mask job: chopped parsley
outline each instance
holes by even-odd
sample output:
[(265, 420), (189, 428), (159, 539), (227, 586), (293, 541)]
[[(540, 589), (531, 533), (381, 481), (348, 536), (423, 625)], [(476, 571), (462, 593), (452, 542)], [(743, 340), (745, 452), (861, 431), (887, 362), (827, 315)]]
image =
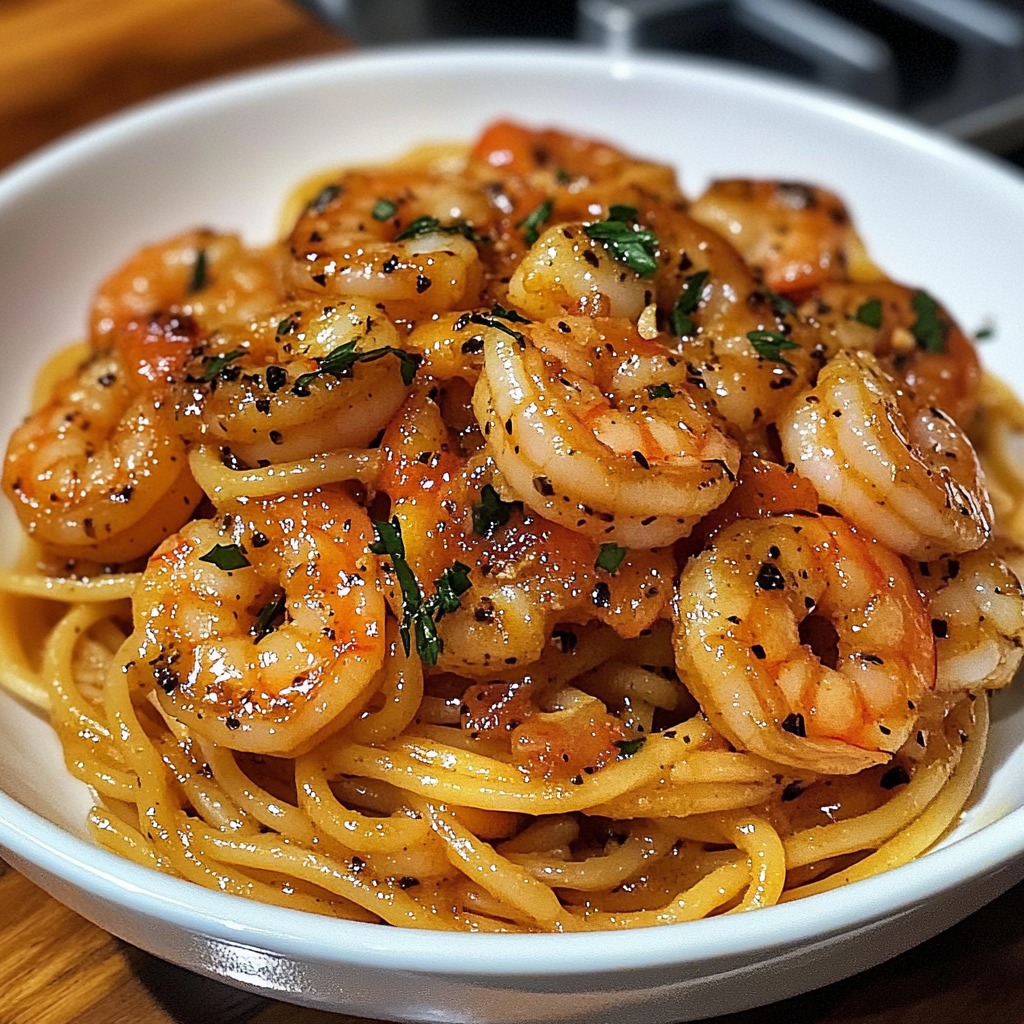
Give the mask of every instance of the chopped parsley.
[(187, 286), (187, 292), (192, 295), (200, 291), (206, 287), (208, 283), (208, 264), (207, 253), (205, 249), (201, 249), (197, 253), (193, 266), (191, 276)]
[(985, 323), (975, 330), (973, 336), (974, 340), (982, 342), (990, 340), (995, 337), (996, 329), (994, 324), (990, 323)]
[(615, 741), (614, 744), (619, 750), (619, 757), (629, 757), (634, 755), (640, 751), (646, 742), (647, 736), (640, 736), (631, 739)]
[(200, 557), (200, 561), (211, 563), (221, 570), (230, 571), (245, 568), (251, 564), (238, 544), (231, 544), (225, 545), (217, 544), (204, 555)]
[(670, 384), (665, 382), (659, 384), (646, 386), (646, 390), (650, 399), (669, 398), (674, 397), (675, 393)]
[(761, 295), (768, 301), (775, 313), (781, 317), (789, 316), (796, 313), (796, 308), (792, 301), (786, 297), (772, 290), (762, 286), (759, 290)]
[(457, 561), (435, 581), (435, 593), (429, 597), (425, 597), (413, 571), (407, 561), (399, 518), (395, 515), (390, 522), (380, 521), (373, 524), (377, 541), (370, 545), (370, 550), (376, 554), (389, 556), (398, 583), (402, 599), (402, 619), (399, 630), (406, 656), (411, 653), (413, 636), (417, 653), (426, 665), (436, 665), (444, 645), (435, 626), (442, 617), (460, 608), (461, 597), (472, 585), (469, 575), (470, 567)]
[(515, 323), (528, 324), (532, 322), (513, 311), (507, 310), (496, 303), (490, 313), (473, 313), (468, 316), (468, 322), (498, 330), (508, 335), (522, 344), (525, 340), (522, 334), (508, 326), (504, 321)]
[(628, 552), (628, 548), (612, 543), (602, 543), (595, 562), (595, 568), (602, 569), (613, 575), (619, 567)]
[(474, 533), (481, 537), (488, 538), (492, 537), (496, 530), (507, 523), (514, 505), (501, 499), (495, 488), (490, 484), (485, 484), (480, 493), (481, 501), (473, 506), (472, 512), (473, 526)]
[(380, 198), (375, 203), (372, 210), (372, 216), (375, 221), (385, 221), (394, 217), (397, 212), (397, 205), (391, 200)]
[(882, 303), (878, 298), (865, 300), (857, 309), (854, 314), (853, 319), (862, 324), (874, 329), (879, 329), (882, 324), (883, 314)]
[(592, 223), (584, 226), (584, 231), (591, 240), (603, 243), (609, 254), (615, 259), (625, 264), (641, 277), (652, 275), (656, 270), (658, 241), (653, 231), (635, 226), (638, 212), (634, 206), (612, 205), (607, 220)]
[(437, 218), (430, 216), (424, 216), (414, 220), (401, 232), (395, 237), (395, 241), (409, 240), (433, 233), (457, 234), (471, 241), (480, 241), (481, 239), (468, 222), (462, 220), (454, 222), (448, 225), (442, 225)]
[(249, 631), (254, 638), (254, 643), (258, 643), (261, 639), (276, 629), (283, 619), (285, 612), (285, 597), (283, 591), (277, 598), (266, 603), (260, 611)]
[(310, 383), (324, 375), (342, 378), (350, 375), (353, 366), (360, 362), (372, 362), (392, 354), (399, 360), (402, 379), (406, 386), (411, 384), (419, 366), (420, 359), (417, 355), (387, 345), (376, 349), (356, 351), (356, 341), (349, 341), (333, 349), (325, 356), (316, 360), (318, 366), (316, 370), (299, 375), (293, 384), (293, 392), (300, 393), (307, 390)]
[(213, 357), (204, 358), (204, 370), (199, 379), (202, 383), (211, 383), (221, 374), (228, 365), (245, 354), (246, 350), (242, 349), (236, 349), (227, 353)]
[(670, 316), (670, 325), (675, 336), (681, 338), (694, 332), (695, 326), (689, 314), (693, 313), (700, 303), (705, 285), (710, 275), (708, 270), (703, 270), (695, 273), (687, 278), (681, 293), (674, 306)]
[(782, 351), (800, 348), (797, 344), (779, 332), (763, 330), (748, 332), (747, 337), (755, 350), (761, 358), (773, 361), (781, 364), (791, 371), (795, 372), (795, 368), (790, 361), (781, 355)]
[(550, 219), (553, 207), (553, 201), (550, 197), (544, 200), (520, 221), (515, 226), (523, 230), (523, 237), (526, 244), (531, 246), (538, 240), (540, 229)]
[(911, 326), (911, 331), (919, 346), (926, 351), (933, 353), (944, 353), (946, 349), (946, 339), (950, 325), (940, 314), (939, 307), (933, 298), (924, 291), (918, 290), (912, 295), (912, 302), (917, 318)]

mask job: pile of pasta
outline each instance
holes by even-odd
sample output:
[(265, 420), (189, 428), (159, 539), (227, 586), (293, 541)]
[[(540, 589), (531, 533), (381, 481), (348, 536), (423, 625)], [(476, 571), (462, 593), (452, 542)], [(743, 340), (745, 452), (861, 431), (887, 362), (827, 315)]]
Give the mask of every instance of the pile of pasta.
[(2, 481), (29, 541), (21, 564), (0, 577), (0, 676), (6, 688), (50, 714), (71, 772), (96, 793), (88, 825), (96, 843), (154, 869), (256, 900), (361, 921), (468, 931), (570, 931), (648, 926), (748, 910), (831, 889), (909, 861), (943, 837), (967, 802), (985, 749), (989, 691), (1008, 684), (1021, 659), (1024, 605), (1016, 573), (1024, 474), (1011, 455), (1024, 415), (1010, 392), (982, 374), (973, 341), (926, 289), (890, 280), (870, 259), (840, 198), (818, 185), (749, 179), (716, 181), (696, 200), (682, 194), (673, 169), (569, 133), (498, 121), (467, 146), (426, 146), (393, 163), (331, 172), (304, 184), (287, 204), (281, 240), (258, 247), (207, 229), (144, 246), (97, 288), (85, 341), (62, 351), (42, 369), (31, 412), (9, 441)]

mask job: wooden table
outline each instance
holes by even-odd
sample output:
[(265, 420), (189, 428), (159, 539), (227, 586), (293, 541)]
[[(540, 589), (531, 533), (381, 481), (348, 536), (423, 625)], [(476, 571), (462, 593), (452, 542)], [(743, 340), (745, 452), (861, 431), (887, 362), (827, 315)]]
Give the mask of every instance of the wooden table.
[[(343, 50), (346, 42), (283, 0), (3, 0), (0, 10), (0, 168), (77, 126), (144, 98), (217, 75), (292, 57)], [(344, 1024), (357, 1019), (301, 1009), (248, 994), (198, 977), (123, 944), (73, 914), (0, 861), (0, 1024)], [(1024, 1018), (1024, 886), (1020, 886), (946, 934), (881, 967), (818, 992), (759, 1010), (717, 1019), (717, 1024), (941, 1024), (965, 1020), (973, 1024), (1020, 1024)]]

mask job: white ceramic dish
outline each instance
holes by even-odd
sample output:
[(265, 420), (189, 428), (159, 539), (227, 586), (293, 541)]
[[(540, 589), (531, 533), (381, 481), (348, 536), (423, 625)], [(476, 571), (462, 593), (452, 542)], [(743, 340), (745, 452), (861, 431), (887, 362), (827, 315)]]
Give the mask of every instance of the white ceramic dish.
[[(88, 297), (100, 276), (140, 244), (196, 223), (241, 230), (252, 240), (269, 237), (288, 186), (320, 167), (393, 155), (420, 140), (468, 138), (497, 114), (572, 127), (677, 165), (691, 193), (710, 175), (758, 175), (824, 182), (845, 196), (877, 259), (896, 276), (924, 285), (945, 301), (969, 329), (993, 321), (999, 339), (984, 350), (988, 364), (1019, 380), (1024, 364), (1013, 342), (1024, 337), (1024, 306), (1019, 302), (1024, 180), (963, 148), (853, 105), (752, 74), (696, 62), (610, 59), (576, 50), (502, 47), (372, 54), (304, 64), (216, 84), (106, 122), (23, 164), (0, 181), (0, 352), (4, 367), (2, 432), (5, 437), (25, 405), (28, 385), (46, 350), (80, 335)], [(88, 794), (64, 773), (57, 743), (44, 722), (0, 693), (0, 848), (10, 862), (75, 910), (128, 941), (193, 970), (292, 1001), (384, 1018), (478, 1022), (692, 1020), (786, 997), (872, 965), (947, 927), (1024, 877), (1024, 687), (996, 699), (991, 749), (975, 802), (956, 832), (936, 852), (896, 872), (809, 900), (743, 916), (623, 934), (555, 936), (447, 936), (332, 921), (260, 906), (157, 875), (98, 850), (83, 837)]]

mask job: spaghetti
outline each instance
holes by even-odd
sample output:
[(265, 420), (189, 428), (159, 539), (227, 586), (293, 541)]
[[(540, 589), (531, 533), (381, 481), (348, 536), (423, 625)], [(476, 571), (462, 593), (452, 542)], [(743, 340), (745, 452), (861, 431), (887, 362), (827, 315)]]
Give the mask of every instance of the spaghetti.
[(97, 843), (143, 865), (241, 896), (348, 919), (434, 929), (556, 932), (641, 927), (755, 909), (849, 883), (919, 856), (948, 831), (968, 799), (985, 750), (989, 690), (1008, 684), (1022, 656), (1024, 600), (1009, 563), (1020, 557), (1022, 471), (1012, 454), (1024, 415), (1010, 391), (981, 375), (972, 343), (930, 294), (889, 280), (870, 260), (839, 198), (819, 187), (768, 181), (720, 181), (691, 203), (668, 168), (569, 134), (496, 122), (468, 148), (428, 147), (394, 164), (323, 175), (291, 201), (283, 240), (259, 249), (210, 231), (192, 231), (141, 250), (99, 287), (87, 341), (48, 363), (31, 414), (10, 440), (2, 481), (31, 541), (22, 565), (0, 575), (0, 684), (51, 717), (71, 772), (96, 793), (88, 826)]

